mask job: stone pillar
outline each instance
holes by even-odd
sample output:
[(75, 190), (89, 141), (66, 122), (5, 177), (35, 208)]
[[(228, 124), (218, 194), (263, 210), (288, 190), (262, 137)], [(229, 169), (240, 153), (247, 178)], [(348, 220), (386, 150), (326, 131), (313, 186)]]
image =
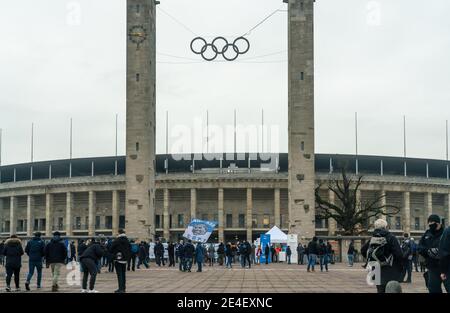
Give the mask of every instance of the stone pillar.
[(65, 225), (66, 235), (68, 236), (72, 236), (73, 234), (73, 228), (72, 213), (74, 205), (74, 197), (72, 192), (67, 192), (66, 195), (66, 214)]
[(95, 226), (96, 206), (96, 195), (95, 191), (89, 191), (89, 200), (88, 219), (88, 235), (90, 236), (94, 236), (95, 234)]
[(246, 215), (247, 241), (252, 242), (252, 215), (253, 205), (252, 192), (252, 188), (247, 188), (247, 196)]
[(289, 233), (297, 234), (301, 237), (312, 238), (315, 234), (315, 192), (314, 141), (314, 31), (314, 0), (289, 0), (288, 9), (288, 159), (288, 165)]
[(142, 240), (154, 239), (155, 231), (155, 142), (155, 113), (156, 103), (155, 99), (156, 73), (156, 31), (155, 24), (156, 14), (155, 10), (156, 0), (127, 0), (127, 27), (126, 31), (127, 41), (127, 69), (126, 92), (127, 97), (126, 124), (126, 203), (125, 208), (127, 233), (129, 237)]
[(426, 227), (425, 228), (427, 227), (427, 221), (429, 216), (433, 213), (432, 202), (432, 193), (430, 192), (428, 192), (424, 194), (425, 214), (425, 219), (424, 219)]
[(403, 227), (402, 227), (404, 232), (409, 234), (411, 230), (411, 219), (410, 200), (410, 192), (404, 192), (403, 195)]
[(17, 197), (13, 196), (11, 196), (10, 199), (10, 231), (9, 229), (10, 235), (13, 235), (17, 233), (17, 219), (18, 201)]
[(27, 236), (32, 236), (33, 234), (34, 216), (33, 218), (34, 208), (34, 198), (32, 195), (28, 195), (27, 198)]
[[(386, 206), (387, 202), (386, 204), (386, 192), (383, 188), (380, 192), (380, 196), (381, 198), (380, 202), (381, 206)], [(387, 216), (385, 215), (381, 215), (381, 218), (385, 220), (387, 220)], [(387, 213), (387, 208), (385, 207), (382, 209), (384, 213)]]
[[(337, 224), (335, 220), (331, 218), (328, 221), (328, 233), (330, 236), (334, 236), (336, 234)], [(328, 202), (332, 204), (336, 203), (335, 202), (335, 195), (333, 191), (329, 190), (328, 191)]]
[(218, 234), (219, 242), (224, 242), (224, 194), (224, 189), (219, 187), (218, 192)]
[(45, 230), (46, 236), (51, 236), (53, 231), (53, 194), (49, 193), (48, 193), (46, 195), (46, 232)]
[(112, 193), (112, 232), (113, 236), (117, 236), (118, 234), (119, 227), (120, 211), (120, 202), (119, 191), (117, 190), (113, 190)]
[(164, 195), (163, 212), (164, 220), (163, 237), (167, 240), (169, 240), (170, 234), (169, 212), (169, 189), (165, 188), (167, 189), (164, 189)]
[(279, 227), (281, 229), (282, 227), (280, 219), (281, 215), (280, 210), (280, 188), (275, 188), (274, 191), (274, 209), (275, 221), (275, 225)]
[(196, 214), (197, 200), (197, 195), (196, 190), (195, 188), (191, 188), (191, 197), (190, 212), (191, 220), (195, 218), (196, 218)]

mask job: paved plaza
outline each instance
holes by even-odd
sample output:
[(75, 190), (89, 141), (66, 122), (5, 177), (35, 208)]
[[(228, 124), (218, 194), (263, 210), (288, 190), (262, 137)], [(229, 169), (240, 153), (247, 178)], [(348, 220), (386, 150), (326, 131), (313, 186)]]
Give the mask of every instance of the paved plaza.
[[(127, 292), (148, 293), (285, 293), (372, 293), (376, 292), (375, 287), (367, 286), (365, 279), (366, 273), (362, 267), (362, 263), (357, 263), (351, 268), (341, 263), (330, 266), (329, 272), (320, 272), (320, 267), (313, 273), (308, 273), (304, 265), (271, 264), (267, 265), (256, 265), (249, 269), (243, 269), (236, 263), (232, 269), (228, 269), (218, 266), (210, 267), (205, 265), (203, 273), (197, 273), (195, 265), (191, 273), (181, 272), (176, 268), (158, 267), (152, 262), (149, 269), (140, 269), (133, 272), (127, 272)], [(112, 292), (117, 288), (116, 273), (107, 273), (103, 267), (101, 274), (97, 276), (96, 288), (99, 292), (106, 293)], [(60, 292), (80, 292), (81, 287), (76, 284), (78, 278), (66, 280), (74, 271), (64, 268), (61, 270), (60, 287)], [(427, 292), (421, 273), (413, 272), (413, 284), (402, 284), (403, 292), (407, 293), (422, 292)], [(34, 276), (31, 285), (32, 292), (51, 292), (51, 277), (49, 269), (44, 269), (43, 278), (43, 289), (36, 291), (36, 276)], [(24, 284), (29, 264), (24, 264), (21, 273), (21, 288), (24, 293)], [(1, 266), (0, 271), (2, 277), (0, 283), (1, 293), (5, 288), (5, 270)]]

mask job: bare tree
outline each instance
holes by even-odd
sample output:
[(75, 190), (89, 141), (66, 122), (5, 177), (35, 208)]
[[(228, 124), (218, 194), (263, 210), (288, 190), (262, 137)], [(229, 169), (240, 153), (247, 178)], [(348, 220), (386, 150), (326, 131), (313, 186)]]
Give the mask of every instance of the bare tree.
[(372, 199), (363, 201), (357, 199), (357, 193), (363, 181), (363, 176), (348, 177), (344, 166), (342, 169), (342, 177), (330, 179), (328, 183), (328, 190), (334, 193), (336, 201), (332, 203), (321, 197), (320, 192), (321, 185), (317, 186), (315, 190), (316, 207), (317, 217), (321, 219), (334, 219), (342, 230), (342, 235), (357, 235), (366, 233), (371, 226), (369, 221), (375, 217), (380, 217), (381, 215), (390, 216), (394, 216), (399, 213), (400, 209), (396, 206), (392, 205), (383, 205), (381, 200), (386, 196), (384, 195), (374, 196)]

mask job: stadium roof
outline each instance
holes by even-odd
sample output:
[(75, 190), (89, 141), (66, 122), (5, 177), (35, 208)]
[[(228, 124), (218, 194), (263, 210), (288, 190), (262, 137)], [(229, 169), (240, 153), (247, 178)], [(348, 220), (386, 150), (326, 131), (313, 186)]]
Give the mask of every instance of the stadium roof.
[[(156, 155), (156, 174), (166, 173), (166, 163), (168, 173), (199, 173), (223, 169), (230, 171), (244, 171), (250, 169), (263, 172), (288, 172), (288, 153), (273, 154), (239, 153), (227, 153), (213, 154), (184, 154)], [(336, 172), (346, 166), (348, 172), (355, 172), (358, 165), (358, 174), (387, 175), (404, 175), (406, 166), (407, 176), (412, 176), (448, 179), (448, 170), (449, 162), (444, 160), (422, 159), (397, 157), (379, 156), (328, 154), (315, 154), (315, 168), (316, 172), (328, 173), (332, 171)], [(106, 175), (125, 175), (125, 155), (116, 157), (102, 157), (56, 160), (0, 166), (0, 183), (14, 182), (31, 180), (31, 174), (33, 179), (38, 179)]]

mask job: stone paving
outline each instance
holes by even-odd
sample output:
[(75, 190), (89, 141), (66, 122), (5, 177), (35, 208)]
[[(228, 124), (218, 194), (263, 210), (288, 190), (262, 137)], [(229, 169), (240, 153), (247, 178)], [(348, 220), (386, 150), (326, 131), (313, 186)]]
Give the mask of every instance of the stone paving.
[[(329, 272), (320, 272), (320, 267), (316, 267), (316, 272), (310, 274), (306, 270), (306, 266), (293, 264), (289, 265), (281, 263), (265, 265), (256, 265), (249, 269), (242, 269), (236, 262), (231, 270), (217, 265), (211, 267), (205, 266), (202, 273), (197, 273), (194, 265), (191, 273), (181, 272), (176, 268), (158, 267), (152, 262), (149, 269), (140, 269), (133, 272), (127, 272), (127, 292), (152, 293), (269, 293), (282, 293), (376, 293), (375, 287), (368, 286), (365, 281), (366, 273), (362, 267), (362, 263), (355, 263), (355, 267), (349, 267), (345, 264), (339, 263), (330, 266)], [(97, 276), (96, 289), (100, 292), (112, 292), (117, 288), (116, 273), (107, 273), (103, 267), (102, 273)], [(67, 284), (67, 278), (78, 271), (64, 268), (61, 269), (60, 292), (80, 292), (80, 286), (76, 284), (77, 280), (68, 279), (71, 283)], [(413, 272), (413, 284), (402, 284), (403, 292), (408, 293), (426, 292), (422, 274)], [(44, 269), (43, 276), (43, 288), (36, 291), (36, 273), (31, 283), (31, 292), (51, 292), (51, 277), (49, 269)], [(21, 273), (21, 292), (24, 292), (24, 284), (29, 264), (24, 264)], [(5, 293), (5, 269), (0, 267), (0, 290)]]

